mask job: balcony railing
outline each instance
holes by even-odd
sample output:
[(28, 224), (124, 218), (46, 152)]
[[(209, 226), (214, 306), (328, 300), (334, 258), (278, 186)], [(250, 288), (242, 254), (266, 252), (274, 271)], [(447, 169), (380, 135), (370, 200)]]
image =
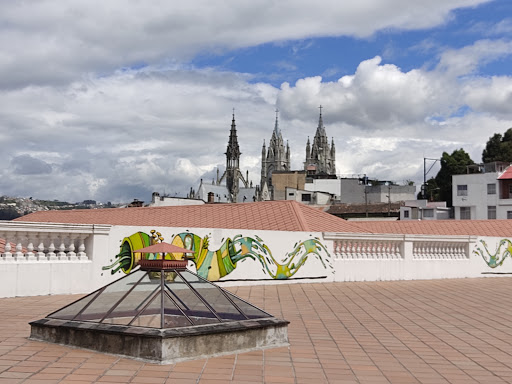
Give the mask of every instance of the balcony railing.
[(96, 234), (107, 234), (111, 226), (101, 225), (47, 223), (35, 223), (4, 221), (0, 221), (0, 238), (5, 240), (4, 248), (0, 254), (0, 263), (51, 262), (87, 262), (90, 258), (86, 249), (92, 244), (92, 236)]

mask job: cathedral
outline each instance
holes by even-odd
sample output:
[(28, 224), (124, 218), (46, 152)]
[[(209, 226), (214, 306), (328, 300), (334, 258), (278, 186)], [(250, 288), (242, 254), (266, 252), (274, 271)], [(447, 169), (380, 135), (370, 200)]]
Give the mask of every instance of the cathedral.
[[(273, 133), (267, 150), (264, 141), (262, 149), (262, 158), (261, 177), (258, 200), (273, 200), (276, 198), (272, 181), (272, 173), (275, 171), (291, 171), (290, 164), (290, 150), (288, 142), (285, 147), (281, 132), (279, 128), (277, 110), (276, 112), (276, 119)], [(322, 118), (322, 107), (320, 106), (320, 111), (319, 120), (312, 146), (308, 137), (306, 148), (306, 155), (304, 165), (304, 170), (308, 176), (318, 175), (320, 177), (324, 175), (336, 175), (335, 160), (335, 151), (334, 138), (329, 146), (329, 144)]]
[[(269, 200), (275, 200), (273, 180), (272, 176), (274, 172), (302, 172), (291, 170), (290, 157), (290, 148), (287, 142), (286, 146), (279, 126), (278, 112), (276, 109), (276, 118), (272, 135), (267, 147), (264, 140), (261, 153), (261, 174), (260, 185), (255, 187), (248, 183), (248, 173), (244, 176), (239, 167), (241, 154), (238, 142), (234, 110), (233, 112), (230, 133), (226, 153), (226, 168), (221, 178), (217, 169), (217, 178), (209, 184), (202, 181), (196, 194), (192, 189), (190, 196), (210, 202), (239, 202)], [(329, 145), (322, 117), (322, 107), (320, 106), (319, 120), (312, 146), (309, 137), (306, 144), (306, 154), (303, 171), (310, 177), (322, 177), (336, 174), (335, 161), (335, 151), (334, 138)]]
[(320, 108), (319, 123), (314, 138), (312, 147), (310, 144), (309, 136), (306, 146), (306, 160), (304, 163), (304, 168), (308, 174), (332, 175), (336, 175), (335, 160), (335, 150), (334, 139), (332, 138), (331, 146), (329, 145), (322, 117), (322, 105)]

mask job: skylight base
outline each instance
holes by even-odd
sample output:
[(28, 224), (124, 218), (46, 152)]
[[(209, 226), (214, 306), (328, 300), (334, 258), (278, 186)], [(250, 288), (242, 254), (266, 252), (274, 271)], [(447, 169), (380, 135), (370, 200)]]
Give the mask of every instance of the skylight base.
[(31, 334), (30, 339), (49, 342), (83, 348), (163, 364), (168, 364), (182, 361), (284, 346), (288, 346), (287, 321), (271, 317), (272, 318), (257, 319), (184, 327), (177, 329), (162, 329), (73, 321), (47, 318), (31, 322)]

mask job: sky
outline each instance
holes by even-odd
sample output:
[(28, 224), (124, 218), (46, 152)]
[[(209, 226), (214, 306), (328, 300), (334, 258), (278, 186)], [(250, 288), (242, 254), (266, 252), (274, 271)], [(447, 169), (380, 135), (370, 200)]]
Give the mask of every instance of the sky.
[[(185, 196), (191, 188), (197, 189), (201, 179), (211, 182), (218, 167), (222, 174), (234, 107), (241, 155), (241, 169), (255, 185), (260, 183), (261, 145), (271, 139), (277, 107), (281, 132), (290, 145), (292, 169), (303, 169), (306, 141), (315, 135), (320, 104), (327, 135), (335, 140), (337, 173), (344, 177), (366, 174), (370, 179), (422, 183), (424, 158), (437, 159), (462, 147), (478, 163), (487, 140), (496, 133), (504, 133), (512, 124), (512, 0), (318, 0), (313, 3), (303, 0), (222, 0), (190, 0), (185, 2), (120, 0), (32, 1), (0, 0), (0, 195), (79, 202), (89, 198), (102, 202), (128, 202), (136, 198), (149, 203), (153, 191), (174, 196)], [(434, 166), (427, 177), (435, 176), (439, 164), (428, 160)]]

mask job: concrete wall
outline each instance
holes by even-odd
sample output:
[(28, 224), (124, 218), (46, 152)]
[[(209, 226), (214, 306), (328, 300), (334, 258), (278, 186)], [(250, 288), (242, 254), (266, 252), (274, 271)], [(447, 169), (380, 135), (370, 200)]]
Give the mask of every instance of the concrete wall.
[(272, 183), (274, 196), (274, 200), (287, 200), (286, 192), (286, 188), (289, 187), (301, 190), (305, 189), (304, 188), (306, 173), (305, 171), (274, 171), (272, 174)]
[(363, 204), (367, 201), (369, 204), (378, 203), (385, 203), (389, 202), (388, 194), (392, 203), (396, 202), (415, 199), (416, 186), (382, 185), (367, 185), (361, 184), (360, 179), (353, 179), (313, 179), (311, 183), (306, 183), (304, 188), (305, 190), (326, 192), (334, 195), (334, 199), (342, 203), (349, 204)]
[[(196, 236), (203, 241), (203, 251), (213, 251), (222, 254), (226, 244), (233, 244), (232, 253), (224, 255), (230, 258), (243, 256), (235, 264), (233, 270), (219, 277), (219, 283), (225, 285), (272, 284), (300, 282), (359, 281), (454, 278), (490, 276), (512, 273), (512, 242), (507, 238), (466, 236), (424, 236), (262, 231), (122, 226), (77, 226), (61, 224), (53, 224), (0, 222), (0, 236), (17, 245), (16, 249), (2, 253), (0, 260), (0, 297), (27, 296), (54, 294), (87, 293), (125, 275), (122, 270), (112, 273), (116, 267), (117, 256), (124, 239), (140, 231), (149, 234), (152, 229), (159, 231), (166, 241), (171, 242), (182, 234)], [(213, 258), (203, 266), (202, 272), (216, 271), (216, 253)], [(57, 258), (51, 259), (49, 249), (52, 243), (58, 244), (56, 254), (63, 253)], [(86, 256), (77, 257), (79, 249), (82, 243)], [(195, 263), (189, 262), (189, 269), (200, 272)], [(277, 279), (287, 274), (289, 279)]]

